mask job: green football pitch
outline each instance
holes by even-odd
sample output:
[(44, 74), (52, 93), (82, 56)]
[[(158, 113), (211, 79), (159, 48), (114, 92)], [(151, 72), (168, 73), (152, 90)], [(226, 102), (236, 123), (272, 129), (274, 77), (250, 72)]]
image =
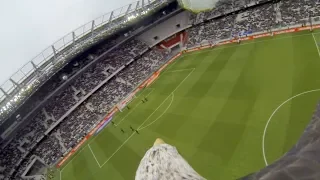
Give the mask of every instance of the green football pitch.
[[(56, 173), (56, 180), (101, 180), (105, 179), (120, 180), (129, 180), (134, 179), (136, 170), (144, 154), (152, 145), (156, 138), (161, 138), (168, 143), (175, 146), (192, 167), (204, 177), (208, 179), (236, 179), (258, 170), (275, 161), (293, 146), (299, 138), (309, 121), (320, 97), (320, 60), (317, 45), (320, 40), (320, 35), (315, 32), (311, 33), (306, 31), (297, 33), (259, 39), (238, 44), (233, 44), (186, 54), (176, 60), (166, 68), (152, 85), (138, 93), (133, 101), (129, 104), (130, 108), (116, 114), (113, 119), (115, 126), (110, 123), (102, 132), (91, 139), (67, 162)], [(131, 131), (130, 126), (138, 130), (139, 134)], [(144, 103), (140, 100), (145, 97), (149, 100)]]

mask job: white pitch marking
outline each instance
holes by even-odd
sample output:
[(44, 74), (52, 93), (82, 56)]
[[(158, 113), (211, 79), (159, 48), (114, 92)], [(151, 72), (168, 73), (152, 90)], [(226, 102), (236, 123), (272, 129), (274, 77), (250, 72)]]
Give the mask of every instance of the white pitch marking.
[(278, 106), (273, 112), (269, 118), (265, 126), (262, 139), (262, 150), (264, 161), (266, 166), (268, 166), (268, 163), (266, 158), (265, 147), (265, 138), (267, 129), (270, 122), (275, 113), (285, 104), (289, 101), (297, 97), (308, 93), (320, 91), (320, 89), (316, 89), (312, 90), (306, 91), (291, 97)]
[[(259, 41), (255, 42), (246, 43), (238, 45), (231, 46), (218, 48), (213, 49), (209, 49), (196, 52), (189, 53), (191, 54), (195, 54), (202, 53), (207, 51), (211, 51), (223, 49), (228, 48), (239, 46), (251, 44), (264, 42), (278, 40), (284, 39), (297, 37), (302, 36), (306, 36), (310, 34), (302, 34), (304, 35), (299, 35), (288, 37), (277, 38), (266, 40)], [(83, 151), (86, 146), (84, 146), (77, 154), (73, 156), (67, 164), (61, 169), (60, 174), (61, 174), (64, 168), (67, 167), (70, 162), (73, 161), (74, 158)], [(268, 164), (265, 157), (264, 144), (264, 138), (266, 137), (263, 137), (263, 154), (266, 165), (268, 165)], [(167, 69), (170, 69), (177, 61), (176, 59), (175, 62), (170, 65)], [(270, 120), (268, 120), (265, 130), (266, 131), (268, 124)], [(320, 32), (316, 32), (318, 33), (312, 33), (312, 35), (317, 34), (319, 34)], [(187, 54), (182, 54), (181, 58), (185, 56)], [(264, 134), (265, 136), (265, 131)], [(61, 178), (59, 179), (61, 180)], [(318, 46), (317, 47), (318, 49)]]
[(112, 155), (99, 167), (101, 168), (116, 154), (126, 143), (131, 137), (134, 137), (132, 136), (136, 133), (134, 132), (125, 140), (127, 141), (124, 141)]
[[(170, 95), (174, 93), (188, 77), (194, 72), (195, 68), (193, 68), (189, 70), (192, 70), (180, 83), (163, 101), (151, 115), (150, 113), (150, 115), (138, 128), (138, 129), (142, 127), (145, 122), (155, 113), (166, 100), (166, 99), (171, 96)], [(100, 166), (99, 167), (101, 168), (116, 154), (125, 144), (129, 139), (131, 139), (135, 133), (135, 132), (131, 134), (132, 135), (128, 137), (113, 154)], [(83, 151), (86, 146), (84, 146), (79, 152), (78, 154), (74, 155), (72, 159), (63, 167), (61, 171), (72, 161), (75, 157)], [(97, 135), (95, 138), (91, 140), (91, 142), (97, 137)], [(89, 142), (87, 145), (89, 146)]]
[(101, 168), (101, 166), (96, 157), (92, 149), (91, 148), (90, 144), (88, 144), (88, 146), (91, 152), (99, 167)]
[(170, 71), (164, 72), (167, 73), (172, 73), (186, 71), (192, 70), (195, 68), (190, 68), (188, 69), (181, 69)]
[(73, 161), (73, 159), (81, 153), (87, 146), (88, 145), (82, 147), (82, 148), (77, 154), (73, 155), (73, 157), (69, 160), (71, 161), (67, 161), (69, 162), (60, 170), (63, 171), (63, 169), (67, 167), (69, 163)]
[[(112, 155), (104, 162), (100, 168), (104, 165), (118, 152), (125, 144), (135, 133), (135, 132), (130, 135), (132, 136), (130, 136), (125, 140), (127, 141), (124, 141)], [(165, 101), (167, 98), (152, 112), (142, 124), (143, 125), (145, 121), (149, 119), (161, 106)], [(141, 127), (140, 125), (138, 129)], [(169, 94), (168, 98), (170, 96)]]
[(117, 125), (121, 124), (122, 120), (123, 122), (127, 116), (131, 114), (136, 107), (142, 103), (140, 102), (135, 106), (134, 107), (129, 113), (126, 113), (128, 114), (124, 116), (119, 122), (120, 123), (115, 124), (115, 126), (119, 126)]
[[(90, 145), (90, 142), (92, 142), (94, 139), (98, 137), (98, 135), (96, 136), (91, 140), (90, 141), (87, 145), (86, 145), (83, 147), (82, 148), (77, 154), (73, 156), (67, 164), (61, 169), (60, 174), (60, 180), (63, 179), (61, 177), (63, 176), (61, 175), (64, 168), (68, 166), (69, 163), (73, 161), (73, 159), (81, 153), (86, 147)], [(153, 92), (154, 88), (149, 88), (147, 89), (151, 89), (153, 90), (146, 96), (150, 96), (148, 95), (152, 93), (151, 92)], [(89, 147), (92, 153), (93, 153), (91, 147)], [(103, 167), (101, 166), (98, 164), (100, 168)], [(96, 161), (98, 162), (97, 159)]]
[(171, 93), (172, 95), (171, 101), (169, 105), (161, 115), (153, 121), (147, 125), (138, 129), (138, 131), (139, 131), (150, 126), (151, 125), (163, 116), (171, 106), (174, 99), (174, 93)]
[[(195, 68), (193, 68), (191, 72), (186, 76), (174, 90), (169, 94), (157, 108), (149, 115), (146, 119), (137, 129), (140, 129), (147, 120), (158, 110), (161, 106), (170, 96), (170, 95), (174, 93), (187, 78), (194, 72)], [(126, 141), (124, 141), (116, 151), (102, 164), (100, 168), (101, 168), (116, 154), (125, 144), (135, 133), (136, 132), (132, 133), (130, 137), (128, 137)]]
[[(191, 72), (185, 77), (175, 89), (170, 93), (158, 107), (150, 116), (156, 111), (157, 111), (160, 107), (170, 96), (172, 94), (176, 91), (187, 78), (194, 72), (195, 68), (193, 68)], [(149, 117), (137, 128), (140, 129), (149, 118)]]
[[(132, 110), (119, 121), (119, 123), (115, 124), (115, 126), (117, 126), (122, 123), (121, 122), (123, 122), (127, 116), (131, 114), (135, 108), (141, 104), (141, 102), (140, 102), (135, 106), (134, 106)], [(152, 91), (147, 94), (146, 97), (148, 97), (154, 90), (154, 88), (152, 88)]]
[(313, 39), (317, 49), (319, 57), (320, 57), (320, 52), (319, 47), (315, 38), (314, 34), (312, 32)]

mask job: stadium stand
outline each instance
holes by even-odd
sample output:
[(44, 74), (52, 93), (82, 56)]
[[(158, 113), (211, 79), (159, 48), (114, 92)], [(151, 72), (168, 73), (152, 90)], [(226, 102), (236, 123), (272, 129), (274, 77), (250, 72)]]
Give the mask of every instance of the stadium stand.
[(132, 27), (132, 20), (134, 19), (138, 21), (144, 19), (147, 23), (147, 12), (151, 13), (153, 11), (160, 10), (164, 5), (168, 5), (169, 0), (161, 0), (157, 1), (149, 1), (145, 3), (141, 1), (137, 1), (126, 6), (126, 11), (113, 11), (100, 17), (101, 19), (96, 19), (90, 22), (70, 33), (42, 52), (26, 65), (33, 66), (31, 71), (27, 72), (30, 76), (14, 80), (16, 78), (11, 78), (2, 85), (0, 89), (0, 103), (2, 107), (0, 109), (0, 125), (5, 122), (6, 119), (11, 116), (13, 112), (23, 105), (28, 98), (41, 86), (72, 59), (86, 50), (110, 36), (120, 32), (125, 29), (128, 30), (124, 36), (129, 36), (134, 29), (129, 30), (125, 28)]
[[(96, 93), (91, 96), (83, 105), (79, 107), (73, 112), (49, 135), (42, 139), (46, 130), (51, 126), (60, 118), (88, 92), (90, 91), (110, 75), (113, 71), (129, 62), (133, 58), (147, 49), (147, 46), (141, 42), (133, 39), (114, 51), (122, 54), (111, 61), (109, 60), (116, 55), (111, 52), (106, 60), (100, 62), (95, 66), (91, 68), (73, 84), (54, 98), (54, 101), (45, 107), (31, 120), (30, 124), (17, 134), (13, 141), (0, 153), (1, 160), (1, 164), (5, 164), (4, 174), (10, 174), (13, 167), (17, 166), (17, 162), (22, 158), (25, 153), (32, 149), (34, 144), (41, 140), (41, 141), (35, 149), (34, 153), (41, 158), (48, 164), (55, 162), (69, 149), (78, 143), (91, 129), (94, 124), (98, 123), (105, 114), (119, 101), (135, 88), (141, 81), (145, 79), (161, 65), (165, 62), (166, 53), (156, 49), (152, 49), (140, 58), (131, 63), (121, 72), (114, 77)], [(111, 67), (108, 71), (101, 67)], [(107, 63), (109, 61), (112, 63)]]
[[(114, 106), (131, 92), (143, 81), (168, 60), (172, 55), (168, 51), (155, 47), (149, 48), (159, 42), (149, 40), (152, 34), (141, 34), (139, 38), (129, 38), (128, 34), (114, 37), (112, 41), (100, 44), (93, 51), (80, 55), (68, 64), (39, 89), (36, 97), (32, 96), (24, 105), (25, 109), (18, 114), (23, 117), (34, 111), (34, 115), (29, 118), (25, 126), (17, 132), (10, 142), (2, 146), (0, 154), (0, 179), (8, 179), (12, 177), (19, 180), (28, 165), (31, 155), (35, 155), (44, 160), (46, 164), (52, 165), (75, 146)], [(240, 1), (220, 0), (215, 10), (198, 14), (182, 13), (184, 18), (181, 25), (186, 28), (192, 25), (187, 31), (189, 40), (186, 47), (193, 47), (207, 41), (219, 41), (244, 35), (248, 32), (252, 33), (266, 31), (270, 31), (271, 27), (279, 25), (283, 26), (299, 24), (308, 19), (310, 13), (314, 16), (320, 16), (320, 4), (318, 0), (305, 0), (301, 1), (295, 0), (272, 1), (244, 0)], [(160, 35), (162, 40), (170, 36), (176, 29), (171, 29)], [(64, 89), (59, 89), (70, 77), (75, 77)], [(155, 17), (152, 21), (157, 20), (169, 13), (169, 11)], [(121, 19), (115, 22), (114, 26), (121, 26)], [(101, 55), (100, 60), (95, 63), (92, 61)], [(49, 99), (47, 95), (55, 91)], [(75, 76), (80, 70), (85, 71)], [(119, 43), (125, 39), (125, 43)]]
[(228, 15), (230, 16), (225, 16), (220, 18), (216, 20), (210, 20), (210, 22), (188, 29), (189, 36), (189, 40), (188, 45), (187, 43), (188, 48), (198, 45), (205, 41), (212, 40), (226, 39), (230, 37), (231, 33), (231, 30), (234, 25), (235, 17), (234, 15)]
[(302, 1), (296, 0), (288, 1), (290, 0), (284, 0), (279, 3), (279, 8), (281, 12), (282, 25), (292, 25), (304, 23), (307, 19), (309, 15), (313, 17), (318, 16), (320, 15), (319, 12), (319, 1), (315, 0), (306, 0)]
[[(273, 4), (265, 4), (258, 7), (251, 9), (248, 10), (238, 14), (236, 17), (234, 26), (233, 31), (233, 36), (238, 36), (244, 34), (249, 31), (252, 33), (270, 30), (272, 26), (275, 21), (275, 13), (274, 9)], [(265, 16), (260, 16), (263, 14)]]

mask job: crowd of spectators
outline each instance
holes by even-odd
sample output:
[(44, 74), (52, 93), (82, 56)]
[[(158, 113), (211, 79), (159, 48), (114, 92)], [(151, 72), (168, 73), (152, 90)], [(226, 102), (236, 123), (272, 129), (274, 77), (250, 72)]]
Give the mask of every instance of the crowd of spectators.
[(228, 13), (232, 12), (245, 8), (246, 6), (253, 5), (261, 1), (262, 0), (218, 0), (213, 10), (199, 13), (193, 18), (193, 23), (196, 24), (200, 23), (206, 20), (209, 20), (216, 17), (228, 14)]
[(318, 0), (282, 0), (279, 4), (279, 9), (281, 13), (281, 18), (282, 20), (281, 25), (289, 25), (300, 24), (305, 22), (308, 21), (308, 16), (313, 17), (320, 16), (320, 1)]
[(234, 15), (227, 15), (229, 16), (224, 16), (220, 18), (215, 20), (211, 20), (210, 22), (193, 27), (189, 29), (188, 30), (189, 37), (189, 41), (187, 44), (188, 47), (191, 47), (197, 44), (199, 44), (207, 40), (213, 40), (226, 39), (230, 37), (232, 32), (231, 29), (233, 29), (234, 25), (235, 17)]
[[(89, 68), (78, 77), (65, 89), (52, 98), (49, 103), (42, 108), (30, 121), (27, 126), (18, 132), (16, 136), (0, 153), (0, 179), (7, 177), (18, 167), (17, 176), (21, 175), (27, 165), (26, 160), (21, 164), (23, 158), (32, 150), (34, 154), (40, 157), (48, 164), (54, 163), (79, 142), (103, 117), (113, 107), (137, 86), (163, 64), (168, 59), (169, 53), (163, 50), (155, 48), (151, 49), (144, 43), (135, 39), (131, 39), (108, 53), (99, 61)], [(315, 0), (286, 0), (276, 3), (269, 3), (245, 10), (241, 10), (235, 13), (220, 17), (215, 17), (222, 14), (226, 14), (231, 10), (237, 10), (249, 3), (255, 3), (255, 0), (247, 0), (239, 1), (229, 0), (225, 1), (221, 0), (217, 8), (213, 11), (190, 16), (194, 22), (201, 22), (205, 19), (214, 18), (205, 23), (200, 24), (188, 29), (189, 39), (188, 46), (193, 46), (207, 40), (218, 40), (227, 39), (245, 31), (255, 32), (269, 30), (272, 25), (277, 21), (287, 24), (298, 21), (308, 17), (305, 9), (310, 9), (314, 15), (320, 15), (319, 1)], [(96, 57), (100, 55), (116, 44), (111, 43), (104, 45), (96, 51), (85, 57), (81, 60), (73, 62), (73, 70), (68, 72), (67, 76), (71, 76), (80, 69), (92, 61)], [(44, 133), (63, 117), (63, 115), (79, 102), (96, 87), (102, 83), (120, 68), (124, 68), (99, 89), (95, 92), (56, 126), (53, 131), (46, 135)], [(52, 91), (62, 84), (63, 80), (59, 79), (44, 89)]]
[[(217, 7), (211, 11), (197, 14), (198, 15), (191, 15), (193, 24), (196, 24), (192, 28), (188, 29), (189, 38), (188, 47), (192, 47), (208, 41), (216, 41), (223, 40), (258, 32), (269, 31), (274, 28), (278, 28), (279, 26), (286, 27), (293, 25), (304, 25), (309, 22), (309, 16), (314, 18), (320, 16), (320, 0), (292, 0), (270, 1), (264, 0), (262, 5), (254, 6), (259, 1), (251, 0), (238, 1), (228, 0), (220, 0)], [(235, 12), (230, 13), (230, 9)], [(224, 16), (220, 14), (229, 14)]]
[[(53, 98), (30, 122), (26, 127), (19, 131), (15, 138), (0, 153), (0, 166), (4, 168), (0, 173), (6, 176), (11, 173), (12, 170), (19, 165), (21, 158), (33, 148), (34, 154), (43, 159), (47, 164), (51, 164), (55, 162), (66, 152), (80, 141), (91, 129), (94, 125), (98, 123), (107, 112), (118, 102), (122, 99), (161, 65), (165, 62), (166, 53), (157, 49), (149, 49), (145, 44), (138, 40), (132, 39), (115, 49), (102, 60), (95, 64), (80, 76), (64, 90)], [(44, 133), (70, 109), (103, 81), (107, 79), (110, 75), (121, 67), (126, 67), (94, 93), (79, 106), (66, 118), (49, 134), (44, 137)], [(18, 174), (22, 173), (25, 166), (21, 165)], [(142, 55), (141, 54), (146, 51), (150, 51)], [(38, 145), (34, 148), (38, 142)]]
[[(130, 5), (136, 6), (134, 11), (132, 7), (130, 12), (128, 8), (127, 14), (119, 17), (116, 11), (110, 15), (109, 22), (99, 28), (95, 29), (93, 33), (89, 33), (83, 36), (77, 33), (74, 34), (76, 38), (82, 36), (81, 39), (76, 39), (71, 46), (69, 43), (68, 45), (64, 44), (66, 39), (70, 42), (71, 33), (62, 39), (56, 44), (51, 47), (54, 49), (60, 49), (62, 41), (65, 46), (62, 51), (57, 51), (53, 50), (51, 54), (57, 53), (45, 63), (50, 64), (52, 60), (52, 65), (48, 65), (42, 70), (42, 66), (37, 70), (34, 73), (27, 83), (22, 83), (26, 86), (22, 88), (16, 88), (10, 96), (2, 102), (2, 108), (0, 108), (0, 124), (10, 117), (12, 117), (12, 115), (21, 105), (26, 103), (26, 101), (39, 87), (43, 86), (48, 79), (52, 78), (57, 71), (61, 70), (61, 68), (65, 66), (76, 56), (82, 53), (84, 49), (88, 48), (105, 38), (111, 35), (115, 35), (121, 29), (128, 28), (128, 33), (119, 36), (129, 36), (141, 27), (129, 27), (133, 24), (131, 20), (135, 19), (138, 21), (147, 16), (149, 11), (155, 11), (167, 4), (167, 0), (159, 0), (152, 2), (148, 1), (144, 6), (139, 5), (138, 1)], [(95, 53), (105, 52), (104, 48), (110, 48), (118, 43), (110, 41), (103, 46), (105, 47)], [(36, 101), (29, 101), (30, 104), (35, 106), (27, 106), (32, 109), (39, 103), (32, 103)], [(42, 58), (43, 55), (49, 53), (44, 51), (35, 58)], [(47, 93), (53, 90), (52, 89), (48, 89)], [(0, 90), (0, 94), (5, 95)], [(159, 16), (153, 19), (161, 18)], [(58, 43), (59, 47), (55, 47)], [(54, 87), (58, 87), (58, 85), (54, 85)], [(84, 29), (85, 25), (81, 28)], [(10, 100), (14, 99), (14, 101)]]
[(243, 12), (239, 13), (236, 17), (234, 27), (232, 30), (233, 31), (233, 35), (239, 35), (246, 34), (246, 32), (250, 32), (252, 33), (270, 30), (272, 26), (275, 21), (275, 15), (274, 4), (270, 3), (259, 6), (260, 7), (249, 9)]

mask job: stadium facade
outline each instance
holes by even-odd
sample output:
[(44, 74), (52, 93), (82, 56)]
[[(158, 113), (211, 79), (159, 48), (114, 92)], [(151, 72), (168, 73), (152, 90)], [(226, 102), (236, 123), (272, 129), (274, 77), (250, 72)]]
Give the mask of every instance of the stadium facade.
[[(20, 179), (38, 158), (38, 164), (34, 171), (40, 171), (42, 167), (52, 166), (58, 163), (74, 149), (105, 117), (111, 111), (130, 96), (141, 84), (154, 75), (154, 73), (176, 55), (185, 51), (192, 51), (209, 47), (283, 33), (318, 28), (320, 11), (316, 9), (307, 9), (308, 14), (293, 15), (292, 12), (287, 12), (288, 7), (295, 7), (286, 1), (262, 0), (227, 1), (222, 0), (217, 3), (217, 8), (211, 11), (196, 14), (182, 9), (177, 1), (171, 0), (142, 0), (120, 8), (98, 18), (80, 27), (68, 34), (46, 49), (25, 65), (0, 87), (0, 143), (1, 147), (0, 158), (0, 179)], [(261, 7), (271, 11), (271, 16), (265, 15), (260, 19), (255, 17), (247, 19), (243, 12), (250, 14), (265, 12)], [(311, 6), (318, 3), (310, 0)], [(48, 152), (48, 147), (52, 147), (52, 152)]]

